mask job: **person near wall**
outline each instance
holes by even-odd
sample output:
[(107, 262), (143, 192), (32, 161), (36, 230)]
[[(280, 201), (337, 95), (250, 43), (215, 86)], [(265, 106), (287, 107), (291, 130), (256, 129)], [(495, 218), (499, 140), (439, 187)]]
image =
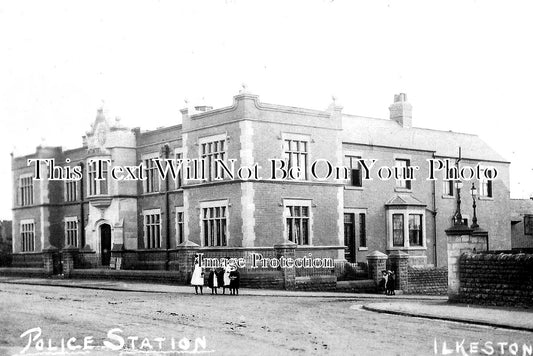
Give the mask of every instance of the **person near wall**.
[(230, 294), (233, 295), (238, 295), (238, 293), (240, 282), (240, 274), (237, 268), (236, 264), (231, 264), (231, 270), (229, 275), (230, 281)]
[(204, 279), (204, 275), (203, 266), (202, 268), (199, 264), (198, 256), (197, 258), (196, 256), (194, 264), (194, 268), (191, 280), (191, 285), (195, 286), (195, 291), (197, 295), (198, 293), (198, 289), (200, 289), (200, 293), (203, 294)]
[(395, 275), (393, 271), (388, 271), (388, 275), (386, 285), (386, 294), (391, 295), (395, 295)]
[(215, 276), (217, 280), (217, 283), (219, 287), (220, 288), (224, 286), (224, 269), (220, 268), (217, 268), (215, 271)]
[(208, 285), (211, 290), (212, 294), (218, 294), (217, 291), (220, 285), (219, 282), (219, 277), (217, 273), (215, 268), (212, 268), (208, 277)]
[[(230, 279), (230, 273), (232, 269), (231, 264), (229, 263), (227, 264), (226, 264), (223, 275), (223, 294), (225, 294), (225, 292), (226, 288), (230, 288), (230, 284), (231, 280)], [(227, 260), (229, 260), (228, 257)]]

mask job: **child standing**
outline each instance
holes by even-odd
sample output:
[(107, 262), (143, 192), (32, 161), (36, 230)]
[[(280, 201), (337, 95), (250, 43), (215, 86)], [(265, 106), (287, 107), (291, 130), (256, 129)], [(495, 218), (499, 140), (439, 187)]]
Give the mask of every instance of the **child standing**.
[(215, 268), (212, 268), (208, 278), (208, 285), (211, 289), (212, 290), (212, 294), (218, 294), (217, 291), (217, 290), (219, 286), (219, 279), (217, 274)]
[(386, 284), (386, 294), (391, 295), (395, 295), (395, 281), (394, 272), (392, 271), (388, 271), (388, 276)]
[[(229, 263), (225, 266), (225, 267), (223, 275), (223, 294), (225, 294), (225, 292), (226, 288), (230, 288), (230, 281), (231, 283), (230, 277), (230, 273), (232, 269)], [(231, 293), (231, 290), (230, 291)]]
[(235, 263), (231, 265), (232, 268), (229, 275), (230, 281), (230, 294), (234, 295), (238, 295), (238, 293), (240, 282), (240, 274)]
[(200, 267), (198, 259), (198, 257), (195, 258), (195, 263), (193, 272), (191, 280), (191, 285), (194, 285), (196, 294), (198, 294), (198, 288), (200, 289), (200, 293), (203, 294), (204, 276), (204, 274), (203, 267)]

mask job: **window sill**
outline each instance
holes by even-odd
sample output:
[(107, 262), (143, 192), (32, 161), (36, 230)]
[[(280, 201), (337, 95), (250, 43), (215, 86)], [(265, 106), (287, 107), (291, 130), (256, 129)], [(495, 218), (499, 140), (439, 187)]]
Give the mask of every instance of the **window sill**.
[(444, 199), (456, 199), (456, 197), (454, 196), (446, 195), (442, 195), (441, 198)]
[(410, 188), (400, 188), (396, 187), (394, 190), (395, 192), (406, 193), (411, 193), (412, 191), (412, 189)]
[(388, 247), (387, 250), (427, 250), (427, 247), (422, 246), (404, 247), (396, 246), (394, 247)]
[(368, 247), (359, 247), (358, 250), (361, 251), (368, 251)]
[(364, 187), (350, 186), (345, 186), (344, 189), (347, 190), (360, 191), (364, 191)]
[(493, 201), (494, 199), (494, 197), (479, 196), (478, 199), (479, 200)]

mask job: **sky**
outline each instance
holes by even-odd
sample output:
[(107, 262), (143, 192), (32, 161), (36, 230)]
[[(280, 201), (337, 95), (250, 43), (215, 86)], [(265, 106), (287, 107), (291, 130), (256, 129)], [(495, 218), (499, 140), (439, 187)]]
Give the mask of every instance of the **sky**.
[(334, 95), (348, 114), (387, 118), (394, 95), (404, 91), (413, 107), (413, 126), (477, 134), (511, 163), (511, 198), (526, 198), (533, 195), (533, 161), (531, 157), (533, 122), (531, 111), (533, 100), (533, 3), (529, 1), (335, 1), (316, 0), (294, 1), (10, 1), (0, 1), (0, 198), (0, 219), (11, 219), (11, 152), (17, 156), (32, 153), (39, 144), (79, 147), (102, 102), (110, 115), (121, 117), (123, 125), (147, 130), (179, 123), (186, 100), (220, 107), (229, 106), (243, 84), (263, 102), (326, 110)]

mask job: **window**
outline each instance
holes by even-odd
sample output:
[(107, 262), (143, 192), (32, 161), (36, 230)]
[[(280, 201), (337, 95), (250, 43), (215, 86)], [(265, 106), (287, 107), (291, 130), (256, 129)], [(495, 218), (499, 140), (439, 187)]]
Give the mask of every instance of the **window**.
[(422, 215), (418, 214), (409, 214), (409, 246), (423, 246), (422, 231)]
[(350, 180), (349, 185), (351, 186), (358, 187), (362, 187), (362, 172), (361, 167), (359, 161), (362, 157), (350, 156), (345, 156), (345, 165), (350, 171)]
[(402, 214), (393, 214), (392, 218), (393, 230), (393, 246), (404, 246), (404, 215)]
[(21, 220), (21, 234), (22, 252), (31, 252), (35, 251), (35, 227), (34, 220)]
[(299, 179), (307, 180), (308, 149), (308, 143), (306, 139), (294, 137), (288, 137), (284, 139), (284, 157), (288, 165), (288, 171), (292, 168), (296, 167), (300, 168)]
[(77, 181), (66, 181), (65, 184), (65, 201), (68, 202), (72, 202), (77, 200)]
[(185, 241), (184, 236), (184, 214), (183, 207), (178, 207), (180, 208), (176, 208), (176, 245), (178, 245), (184, 242)]
[[(103, 160), (90, 160), (87, 166), (88, 168), (88, 178), (89, 194), (90, 196), (99, 195), (108, 195), (108, 162)], [(98, 174), (98, 165), (101, 164), (101, 177), (99, 177)], [(99, 180), (98, 178), (103, 178)]]
[(489, 198), (493, 197), (493, 181), (491, 180), (484, 179), (480, 180), (480, 197), (484, 197)]
[(404, 205), (402, 206), (389, 207), (387, 212), (388, 238), (388, 249), (396, 250), (399, 249), (426, 249), (425, 224), (425, 208), (422, 206), (416, 206)]
[(176, 166), (177, 170), (179, 167), (179, 172), (177, 172), (175, 183), (175, 188), (178, 189), (182, 187), (183, 181), (183, 171), (186, 167), (186, 164), (182, 161), (180, 166), (180, 160), (184, 159), (183, 153), (183, 149), (181, 148), (176, 148), (175, 151), (175, 158)]
[(533, 235), (533, 215), (525, 215), (524, 218), (524, 234), (527, 235)]
[(156, 163), (155, 164), (154, 159), (158, 159), (158, 155), (157, 154), (152, 154), (148, 156), (142, 156), (142, 162), (144, 167), (146, 180), (144, 182), (144, 193), (151, 193), (160, 191), (159, 180), (159, 176)]
[(150, 249), (161, 248), (161, 244), (160, 209), (154, 209), (152, 210), (147, 210), (143, 212), (144, 218), (144, 232), (145, 248)]
[(207, 137), (200, 140), (200, 147), (201, 159), (204, 163), (205, 171), (204, 170), (206, 181), (212, 181), (216, 179), (214, 178), (220, 179), (224, 177), (221, 166), (217, 162), (217, 160), (225, 161), (226, 157), (226, 135), (217, 135), (215, 136)]
[(19, 201), (21, 206), (25, 206), (32, 205), (33, 203), (33, 176), (29, 175), (23, 175), (25, 176), (20, 176), (19, 181)]
[(202, 204), (201, 213), (203, 241), (204, 246), (227, 246), (227, 201), (222, 201), (218, 202), (211, 202)]
[(366, 214), (364, 213), (359, 213), (359, 245), (360, 249), (362, 247), (366, 248), (367, 247), (366, 234)]
[(344, 245), (346, 246), (345, 253), (345, 257), (348, 262), (355, 262), (355, 228), (354, 215), (356, 214), (350, 213), (344, 213)]
[(310, 222), (310, 202), (304, 201), (299, 202), (295, 201), (290, 201), (285, 206), (287, 233), (288, 240), (300, 245), (310, 245), (310, 228), (309, 230)]
[(395, 164), (396, 167), (398, 171), (398, 175), (399, 179), (396, 180), (396, 184), (397, 188), (407, 189), (411, 189), (411, 180), (406, 179), (406, 174), (410, 165), (410, 160), (406, 159), (396, 159)]
[(66, 237), (65, 245), (68, 246), (73, 246), (77, 247), (78, 245), (78, 218), (76, 217), (67, 217), (69, 218), (65, 218), (65, 239)]
[(443, 183), (443, 195), (448, 197), (452, 197), (455, 196), (454, 191), (455, 189), (453, 180), (444, 180)]

